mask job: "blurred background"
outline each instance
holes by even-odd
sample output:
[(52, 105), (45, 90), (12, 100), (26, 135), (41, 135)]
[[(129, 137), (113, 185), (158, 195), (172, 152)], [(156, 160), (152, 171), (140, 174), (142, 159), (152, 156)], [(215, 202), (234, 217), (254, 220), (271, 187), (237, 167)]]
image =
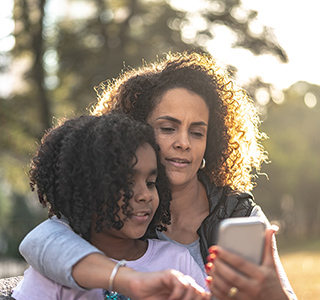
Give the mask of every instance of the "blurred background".
[(319, 59), (320, 47), (317, 39), (319, 4), (311, 0), (302, 1), (291, 0), (271, 1), (235, 0), (199, 0), (195, 1), (179, 0), (2, 0), (0, 6), (0, 235), (0, 277), (22, 274), (27, 266), (18, 252), (18, 245), (27, 232), (47, 217), (46, 212), (37, 201), (36, 194), (30, 191), (27, 174), (29, 161), (43, 132), (54, 124), (57, 118), (88, 114), (88, 107), (97, 99), (93, 88), (103, 81), (117, 77), (122, 69), (139, 66), (145, 61), (150, 62), (170, 51), (196, 50), (210, 53), (228, 67), (235, 78), (249, 92), (260, 112), (262, 121), (261, 128), (270, 138), (262, 142), (269, 154), (270, 162), (262, 167), (262, 174), (256, 179), (257, 185), (253, 191), (256, 201), (263, 209), (271, 221), (280, 225), (281, 230), (278, 236), (279, 250), (286, 270), (299, 299), (315, 299), (320, 293), (320, 200), (318, 188), (320, 181), (320, 99)]

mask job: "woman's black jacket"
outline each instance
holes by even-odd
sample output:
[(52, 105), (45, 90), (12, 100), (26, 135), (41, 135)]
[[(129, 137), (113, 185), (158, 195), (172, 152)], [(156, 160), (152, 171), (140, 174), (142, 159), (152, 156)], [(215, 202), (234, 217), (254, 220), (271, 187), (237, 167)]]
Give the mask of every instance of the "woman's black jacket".
[[(214, 183), (213, 184), (203, 170), (199, 170), (198, 175), (199, 180), (202, 182), (206, 189), (208, 201), (209, 201), (209, 214), (203, 221), (197, 232), (200, 238), (200, 245), (201, 253), (204, 263), (206, 263), (206, 259), (208, 255), (208, 249), (211, 245), (215, 245), (217, 243), (219, 223), (224, 219), (232, 217), (243, 217), (250, 216), (252, 210), (255, 205), (252, 194), (248, 193), (236, 192), (227, 187), (222, 188), (216, 187)], [(153, 230), (149, 230), (144, 237), (151, 238), (157, 238), (156, 232)]]

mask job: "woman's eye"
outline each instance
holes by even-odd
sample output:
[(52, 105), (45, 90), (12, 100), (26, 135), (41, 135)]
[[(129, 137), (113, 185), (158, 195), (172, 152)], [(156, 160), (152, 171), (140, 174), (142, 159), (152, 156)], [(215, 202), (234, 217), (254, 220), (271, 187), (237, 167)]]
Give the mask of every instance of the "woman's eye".
[(174, 131), (174, 128), (170, 127), (162, 127), (160, 128), (162, 132), (166, 133), (170, 133)]
[(202, 137), (205, 135), (203, 133), (199, 132), (192, 132), (190, 133), (197, 137)]

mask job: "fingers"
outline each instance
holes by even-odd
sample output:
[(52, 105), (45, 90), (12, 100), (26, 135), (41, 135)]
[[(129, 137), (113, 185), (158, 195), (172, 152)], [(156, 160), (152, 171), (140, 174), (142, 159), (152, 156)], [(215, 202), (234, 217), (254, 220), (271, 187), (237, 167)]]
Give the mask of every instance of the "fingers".
[(192, 277), (185, 275), (181, 273), (176, 273), (174, 270), (173, 273), (177, 278), (180, 284), (177, 283), (177, 281), (174, 281), (174, 285), (172, 289), (172, 292), (169, 298), (169, 299), (173, 299), (178, 300), (176, 299), (193, 300), (209, 300), (210, 298), (209, 294), (200, 286), (198, 285)]
[[(215, 256), (213, 259), (213, 263), (215, 267), (218, 262), (219, 262), (218, 266), (222, 265), (220, 266), (225, 270), (222, 272), (227, 272), (227, 275), (223, 276), (230, 279), (231, 281), (230, 277), (236, 274), (240, 275), (240, 273), (248, 277), (252, 277), (256, 276), (257, 269), (257, 265), (244, 259), (237, 255), (225, 250), (219, 246), (215, 246), (211, 247), (210, 251), (213, 251)], [(208, 258), (209, 261), (212, 257), (210, 254)], [(225, 269), (228, 264), (228, 271)], [(208, 275), (212, 275), (210, 272)], [(223, 262), (223, 264), (220, 263)], [(234, 271), (237, 270), (237, 272)]]
[(278, 228), (276, 225), (266, 230), (264, 251), (263, 260), (261, 265), (257, 265), (242, 258), (215, 245), (209, 249), (208, 263), (206, 265), (206, 270), (208, 275), (207, 284), (214, 296), (221, 300), (227, 299), (230, 300), (230, 296), (234, 299), (285, 299), (283, 290), (277, 274), (274, 258), (273, 237)]
[(132, 299), (143, 300), (160, 300), (164, 299), (175, 300), (210, 300), (210, 294), (208, 293), (201, 287), (191, 277), (187, 276), (180, 272), (175, 270), (163, 270), (165, 271), (151, 272), (136, 272), (130, 276), (130, 280), (125, 285), (126, 289), (118, 292), (121, 292)]
[(226, 299), (230, 300), (230, 294), (233, 299), (245, 299), (248, 292), (255, 297), (259, 291), (257, 278), (261, 278), (261, 271), (259, 266), (240, 257), (217, 246), (215, 246), (208, 252), (213, 253), (208, 256), (209, 260), (213, 258), (212, 264), (207, 263), (206, 267), (207, 273), (213, 278), (208, 282), (208, 286), (215, 297), (222, 300)]
[(250, 290), (252, 294), (256, 294), (254, 282), (250, 281), (247, 275), (239, 272), (238, 270), (242, 269), (246, 271), (245, 268), (248, 266), (246, 261), (241, 259), (241, 266), (238, 262), (237, 266), (240, 268), (236, 270), (234, 267), (232, 267), (219, 257), (229, 260), (228, 261), (233, 259), (238, 256), (232, 255), (228, 256), (229, 253), (224, 253), (218, 248), (217, 255), (212, 264), (207, 263), (207, 273), (212, 276), (207, 279), (207, 283), (209, 288), (216, 297), (221, 300), (226, 299), (230, 299), (230, 290), (234, 292), (231, 294), (233, 299), (241, 299), (244, 295), (244, 291)]
[(214, 297), (216, 297), (211, 299), (228, 300), (232, 299), (237, 300), (242, 299), (246, 299), (246, 296), (239, 290), (236, 287), (232, 286), (228, 288), (228, 291), (224, 291), (216, 290), (214, 294)]
[(183, 299), (210, 299), (210, 294), (205, 291), (201, 286), (199, 286), (193, 278), (187, 275), (186, 275), (183, 277), (187, 280), (189, 287), (188, 285), (188, 289), (186, 297)]
[[(219, 258), (232, 267), (244, 274), (250, 277), (254, 277), (256, 274), (255, 272), (258, 270), (257, 265), (246, 260), (237, 255), (227, 251), (222, 248), (218, 246), (213, 246), (208, 249), (210, 254), (208, 257), (208, 261), (211, 261), (215, 259), (215, 257), (219, 256)], [(274, 266), (274, 260), (272, 240), (274, 233), (278, 231), (279, 228), (275, 225), (272, 225), (270, 228), (266, 229), (265, 240), (264, 253), (263, 258), (262, 265), (267, 266)]]

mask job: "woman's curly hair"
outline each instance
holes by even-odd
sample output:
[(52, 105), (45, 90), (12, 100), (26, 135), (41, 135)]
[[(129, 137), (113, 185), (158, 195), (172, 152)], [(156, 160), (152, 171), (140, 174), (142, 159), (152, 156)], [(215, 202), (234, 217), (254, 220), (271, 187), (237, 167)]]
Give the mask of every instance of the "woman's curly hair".
[[(90, 236), (91, 222), (93, 215), (97, 216), (95, 229), (99, 233), (104, 225), (110, 228), (121, 229), (123, 224), (117, 213), (121, 208), (124, 214), (128, 214), (130, 210), (129, 201), (133, 194), (128, 181), (133, 174), (133, 168), (137, 161), (135, 154), (138, 147), (146, 143), (150, 144), (157, 154), (158, 174), (156, 185), (159, 195), (160, 203), (152, 222), (150, 225), (160, 230), (165, 229), (161, 224), (170, 224), (170, 205), (171, 195), (164, 167), (160, 162), (157, 146), (152, 128), (147, 124), (136, 121), (124, 114), (111, 113), (103, 116), (83, 116), (69, 120), (48, 131), (43, 137), (37, 152), (31, 161), (31, 168), (29, 172), (31, 190), (37, 189), (39, 201), (45, 206), (49, 205), (49, 216), (55, 215), (59, 218), (65, 216), (73, 230), (84, 238), (88, 240)], [(124, 197), (122, 205), (118, 203), (120, 197)]]
[(259, 132), (260, 121), (252, 100), (243, 89), (239, 88), (229, 76), (227, 71), (210, 56), (205, 54), (182, 52), (184, 53), (167, 54), (165, 58), (149, 64), (144, 64), (140, 69), (131, 69), (124, 71), (116, 80), (103, 82), (95, 88), (98, 95), (98, 100), (91, 109), (92, 114), (99, 115), (112, 111), (121, 111), (137, 119), (145, 122), (150, 114), (165, 92), (174, 88), (184, 88), (201, 96), (209, 107), (210, 112), (207, 140), (207, 146), (205, 154), (206, 164), (205, 171), (213, 182), (218, 186), (228, 186), (235, 190), (250, 191), (253, 187), (253, 172), (259, 173), (261, 164), (268, 158), (263, 147), (259, 142), (265, 135)]

